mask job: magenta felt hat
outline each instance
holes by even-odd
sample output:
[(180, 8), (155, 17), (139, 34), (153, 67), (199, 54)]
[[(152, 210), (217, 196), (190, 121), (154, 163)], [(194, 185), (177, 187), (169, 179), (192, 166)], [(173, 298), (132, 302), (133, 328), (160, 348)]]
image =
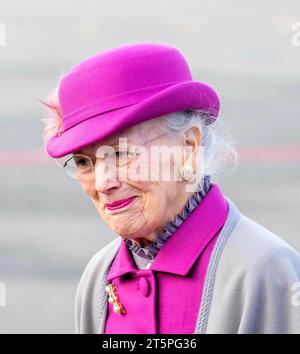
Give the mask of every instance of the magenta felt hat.
[(112, 48), (94, 55), (74, 66), (66, 73), (60, 82), (58, 92), (60, 106), (62, 114), (62, 129), (59, 135), (52, 136), (47, 142), (47, 151), (49, 155), (56, 158), (64, 156), (143, 121), (173, 112), (194, 109), (205, 109), (210, 113), (211, 119), (207, 124), (213, 123), (218, 115), (220, 105), (217, 93), (207, 84), (193, 80), (189, 67), (184, 57), (177, 48), (157, 43), (133, 43)]

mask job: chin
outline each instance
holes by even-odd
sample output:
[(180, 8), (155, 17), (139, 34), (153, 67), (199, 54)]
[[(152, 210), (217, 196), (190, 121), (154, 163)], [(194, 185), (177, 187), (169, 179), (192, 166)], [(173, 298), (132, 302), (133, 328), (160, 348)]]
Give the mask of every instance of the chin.
[(120, 225), (120, 223), (118, 222), (112, 222), (114, 223), (110, 223), (110, 227), (119, 235), (125, 237), (131, 238), (132, 237), (128, 235), (133, 235), (139, 233), (139, 230), (141, 230), (141, 227), (136, 227), (138, 225), (134, 225), (135, 227), (132, 227), (132, 225)]

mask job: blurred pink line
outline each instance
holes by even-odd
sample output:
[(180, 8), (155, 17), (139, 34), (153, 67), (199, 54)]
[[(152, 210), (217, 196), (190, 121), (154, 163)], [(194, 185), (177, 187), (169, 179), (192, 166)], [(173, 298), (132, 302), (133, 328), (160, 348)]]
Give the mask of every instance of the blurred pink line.
[[(300, 145), (271, 145), (261, 146), (257, 145), (255, 146), (238, 146), (237, 149), (239, 155), (239, 159), (243, 162), (244, 161), (282, 162), (287, 161), (300, 161)], [(0, 150), (0, 168), (9, 166), (14, 167), (25, 166), (38, 166), (48, 164), (53, 160), (46, 154), (46, 152), (38, 149), (34, 150), (27, 150), (21, 149), (19, 150)]]
[(46, 164), (50, 161), (45, 152), (44, 152), (40, 150), (0, 150), (0, 168), (4, 166), (10, 166), (15, 167), (22, 166), (26, 166), (41, 165)]
[(241, 146), (237, 147), (238, 153), (241, 161), (258, 161), (273, 162), (296, 161), (300, 161), (300, 145), (273, 145), (261, 146)]

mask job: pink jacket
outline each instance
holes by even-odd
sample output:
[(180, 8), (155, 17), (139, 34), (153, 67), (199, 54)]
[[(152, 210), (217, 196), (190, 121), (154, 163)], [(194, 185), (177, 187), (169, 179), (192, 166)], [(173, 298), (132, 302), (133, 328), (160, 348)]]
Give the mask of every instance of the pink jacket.
[(125, 309), (126, 314), (120, 314), (113, 311), (113, 304), (109, 302), (105, 330), (105, 334), (120, 333), (143, 333), (147, 334), (180, 333), (185, 334), (194, 333), (208, 264), (209, 260), (220, 230), (226, 221), (228, 210), (228, 205), (226, 200), (217, 184), (213, 184), (212, 188), (199, 205), (172, 236), (159, 252), (149, 269), (138, 269), (126, 245), (123, 240), (106, 278), (106, 282), (116, 284), (116, 293), (120, 302)]

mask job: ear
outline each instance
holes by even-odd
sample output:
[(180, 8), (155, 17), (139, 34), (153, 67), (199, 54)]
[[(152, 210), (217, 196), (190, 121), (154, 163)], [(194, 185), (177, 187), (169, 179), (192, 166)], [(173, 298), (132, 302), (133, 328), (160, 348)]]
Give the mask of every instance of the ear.
[(189, 164), (195, 168), (195, 160), (199, 147), (201, 143), (202, 137), (200, 129), (197, 127), (193, 127), (189, 129), (185, 132), (184, 144), (185, 142), (184, 151), (185, 155), (184, 162), (185, 164)]

